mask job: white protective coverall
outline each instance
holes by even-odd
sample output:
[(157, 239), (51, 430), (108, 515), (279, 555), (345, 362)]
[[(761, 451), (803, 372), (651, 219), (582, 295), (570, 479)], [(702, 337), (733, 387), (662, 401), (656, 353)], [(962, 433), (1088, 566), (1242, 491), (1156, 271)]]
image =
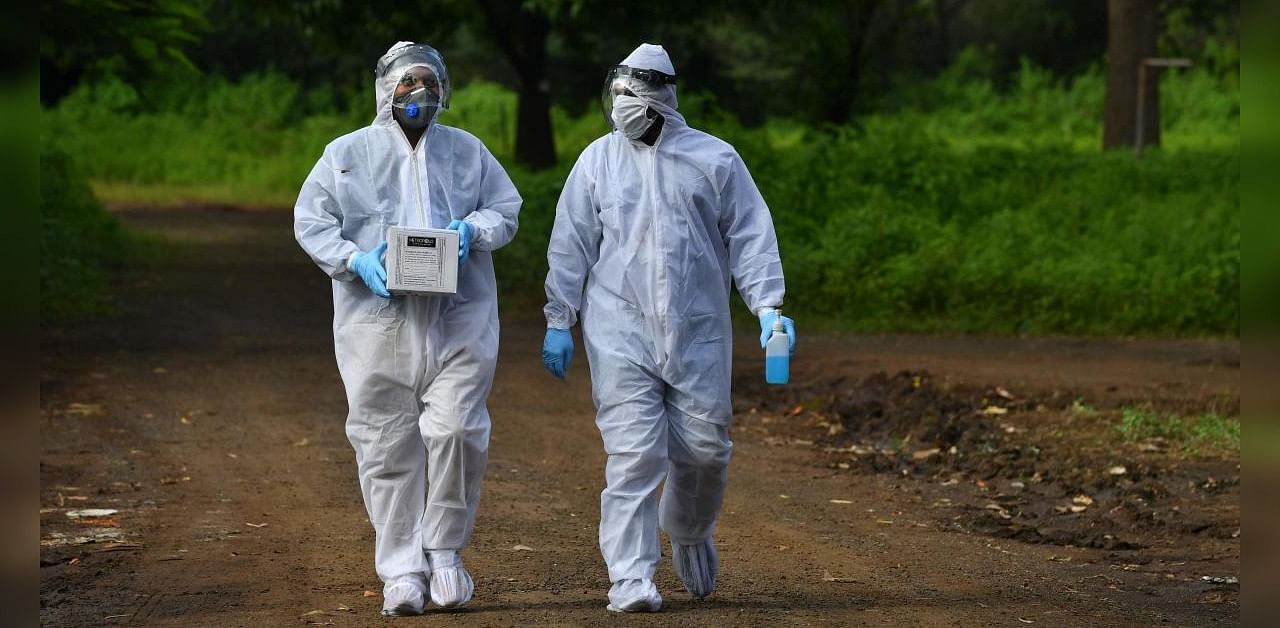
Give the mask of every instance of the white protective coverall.
[[(653, 147), (615, 131), (593, 142), (580, 156), (561, 192), (549, 246), (545, 312), (548, 328), (569, 329), (581, 317), (600, 431), (607, 455), (606, 486), (601, 495), (600, 545), (614, 586), (609, 598), (616, 607), (649, 588), (660, 558), (658, 522), (671, 538), (677, 571), (695, 597), (709, 593), (706, 584), (697, 587), (681, 548), (703, 547), (701, 561), (714, 580), (715, 558), (711, 537), (722, 502), (732, 444), (727, 435), (730, 422), (731, 328), (728, 299), (731, 280), (752, 312), (783, 305), (784, 281), (771, 214), (742, 160), (730, 144), (688, 126), (676, 109), (674, 84), (635, 92), (666, 119)], [(667, 53), (659, 46), (643, 44), (621, 63), (627, 66), (676, 74)], [(658, 485), (667, 481), (658, 505)]]
[[(395, 78), (376, 81), (376, 116), (371, 125), (331, 141), (304, 183), (295, 207), (295, 236), (302, 247), (333, 280), (335, 355), (350, 407), (345, 430), (355, 452), (361, 489), (368, 514), (376, 533), (375, 565), (384, 583), (431, 572), (423, 550), (459, 550), (467, 544), (473, 528), (488, 449), (490, 418), (486, 405), (496, 365), (499, 330), (492, 251), (513, 240), (522, 199), (501, 165), (477, 138), (464, 131), (432, 122), (414, 148), (392, 116), (391, 107)], [(475, 233), (469, 256), (459, 273), (456, 295), (377, 297), (346, 265), (354, 253), (371, 250), (385, 239), (388, 226), (444, 228), (455, 218), (469, 223)]]

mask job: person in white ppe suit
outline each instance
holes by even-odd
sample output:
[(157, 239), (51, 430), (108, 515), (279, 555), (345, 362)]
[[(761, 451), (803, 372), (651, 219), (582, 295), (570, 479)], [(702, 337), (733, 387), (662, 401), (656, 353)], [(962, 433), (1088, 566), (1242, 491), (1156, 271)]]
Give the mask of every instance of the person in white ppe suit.
[[(376, 115), (371, 125), (331, 141), (303, 185), (295, 207), (295, 233), (298, 243), (333, 281), (335, 355), (350, 407), (345, 430), (355, 452), (362, 495), (375, 533), (375, 566), (384, 584), (384, 615), (421, 614), (428, 599), (442, 607), (458, 607), (471, 599), (474, 584), (460, 557), (472, 533), (488, 449), (490, 418), (486, 405), (496, 365), (499, 331), (492, 252), (514, 238), (522, 199), (501, 165), (475, 136), (435, 122), (438, 111), (449, 107), (450, 85), (443, 57), (429, 46), (399, 41), (377, 62), (375, 73)], [(456, 294), (439, 296), (391, 295), (386, 291), (385, 236), (392, 225), (458, 230), (460, 266)]]
[[(734, 282), (747, 305), (760, 316), (767, 340), (777, 319), (793, 327), (793, 322), (779, 318), (785, 283), (770, 212), (738, 153), (726, 142), (689, 127), (676, 109), (675, 70), (663, 47), (644, 43), (608, 72), (603, 97), (605, 112), (615, 130), (592, 143), (579, 158), (561, 193), (549, 246), (543, 365), (562, 378), (572, 361), (573, 343), (569, 330), (581, 317), (598, 423), (607, 455), (605, 488), (601, 496), (600, 544), (612, 584), (608, 608), (613, 611), (657, 611), (662, 601), (653, 581), (660, 558), (659, 524), (670, 539), (674, 568), (689, 593), (700, 599), (714, 591), (719, 559), (712, 538), (724, 493), (732, 444), (729, 438), (731, 354), (730, 285)], [(665, 481), (660, 503), (657, 488)]]

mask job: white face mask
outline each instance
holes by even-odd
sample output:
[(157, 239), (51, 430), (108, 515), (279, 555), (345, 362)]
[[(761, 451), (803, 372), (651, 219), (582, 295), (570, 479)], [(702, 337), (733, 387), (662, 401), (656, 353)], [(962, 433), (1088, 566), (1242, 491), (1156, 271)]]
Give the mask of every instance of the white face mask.
[(646, 133), (657, 118), (649, 119), (646, 114), (648, 108), (644, 101), (638, 97), (625, 95), (617, 95), (614, 99), (611, 117), (616, 128), (620, 130), (625, 136), (631, 139), (638, 139)]

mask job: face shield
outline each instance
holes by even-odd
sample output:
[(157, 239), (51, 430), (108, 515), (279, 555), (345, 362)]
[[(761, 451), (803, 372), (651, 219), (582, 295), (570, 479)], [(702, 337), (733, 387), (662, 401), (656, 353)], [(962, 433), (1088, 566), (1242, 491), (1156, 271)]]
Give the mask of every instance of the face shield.
[(397, 121), (410, 128), (423, 128), (433, 120), (439, 109), (449, 109), (451, 90), (446, 67), (440, 54), (428, 45), (410, 44), (390, 51), (379, 60), (376, 69), (379, 93), (391, 95), (392, 114)]
[[(615, 104), (623, 108), (634, 108), (643, 100), (660, 100), (667, 85), (675, 85), (676, 77), (657, 70), (634, 68), (622, 65), (611, 67), (607, 73), (601, 97), (602, 112), (610, 128), (621, 128), (615, 118)], [(624, 97), (622, 102), (618, 102), (618, 96)], [(635, 119), (634, 115), (623, 116)]]

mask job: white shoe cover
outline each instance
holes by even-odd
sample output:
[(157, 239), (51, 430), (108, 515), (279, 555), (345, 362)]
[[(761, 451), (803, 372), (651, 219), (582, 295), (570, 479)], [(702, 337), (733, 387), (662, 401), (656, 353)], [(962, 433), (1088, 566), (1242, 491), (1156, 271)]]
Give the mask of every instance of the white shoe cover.
[(662, 600), (652, 580), (642, 579), (631, 579), (629, 580), (621, 580), (613, 584), (609, 593), (609, 603), (607, 609), (613, 612), (655, 612), (661, 610)]
[(701, 543), (690, 545), (679, 544), (673, 541), (671, 545), (673, 566), (688, 592), (696, 599), (702, 599), (711, 594), (716, 588), (716, 578), (719, 565), (717, 552), (711, 538)]
[(411, 576), (392, 581), (385, 584), (383, 593), (384, 599), (382, 614), (388, 616), (405, 616), (422, 615), (425, 604), (425, 588), (420, 577)]
[(459, 552), (452, 550), (433, 550), (428, 552), (428, 561), (432, 570), (430, 586), (431, 601), (443, 608), (454, 608), (462, 606), (469, 602), (474, 592), (474, 584), (471, 576), (463, 564)]

